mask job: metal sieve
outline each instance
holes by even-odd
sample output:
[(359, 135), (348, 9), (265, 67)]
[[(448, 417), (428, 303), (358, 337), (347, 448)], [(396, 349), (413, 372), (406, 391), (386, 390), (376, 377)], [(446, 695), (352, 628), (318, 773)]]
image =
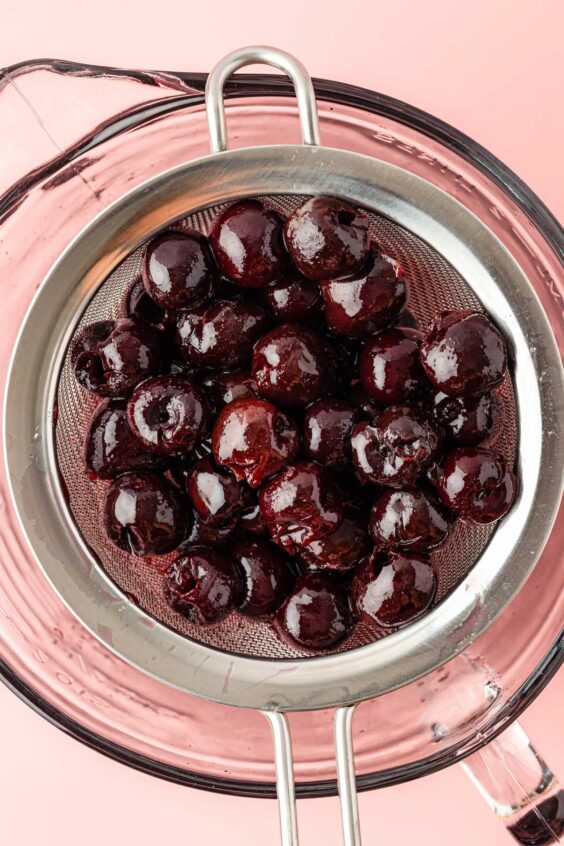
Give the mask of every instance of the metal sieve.
[[(319, 146), (316, 106), (311, 82), (304, 68), (288, 55), (269, 48), (251, 48), (228, 55), (209, 76), (206, 95), (212, 154), (156, 176), (109, 207), (70, 244), (41, 285), (20, 332), (12, 362), (6, 399), (7, 464), (16, 508), (31, 547), (53, 586), (86, 627), (125, 660), (183, 691), (226, 704), (263, 709), (274, 729), (283, 844), (297, 844), (290, 737), (283, 711), (336, 707), (335, 736), (345, 844), (360, 844), (351, 731), (354, 704), (410, 682), (451, 659), (483, 631), (516, 592), (536, 562), (549, 533), (560, 497), (564, 461), (562, 420), (557, 411), (564, 406), (564, 384), (559, 356), (548, 322), (527, 279), (494, 235), (456, 200), (421, 179), (397, 167), (367, 157)], [(115, 316), (120, 298), (138, 271), (145, 240), (170, 223), (206, 228), (222, 203), (254, 195), (286, 213), (312, 194), (338, 195), (369, 210), (372, 238), (403, 265), (412, 290), (410, 306), (423, 325), (441, 308), (471, 307), (488, 311), (507, 336), (512, 362), (511, 373), (498, 391), (499, 421), (490, 442), (518, 465), (521, 491), (513, 510), (497, 529), (460, 526), (448, 544), (434, 555), (440, 576), (438, 605), (417, 623), (383, 638), (376, 628), (362, 627), (336, 654), (312, 658), (281, 644), (265, 625), (235, 615), (211, 630), (191, 626), (166, 607), (160, 592), (161, 576), (154, 564), (133, 559), (109, 545), (101, 530), (99, 508), (106, 486), (85, 481), (81, 471), (83, 430), (94, 404), (71, 379), (67, 348), (78, 328), (93, 320)], [(277, 146), (228, 151), (223, 104), (224, 81), (238, 68), (260, 61), (283, 69), (293, 80), (300, 110), (304, 146)], [(40, 461), (31, 464), (28, 447), (36, 431), (51, 433), (40, 444)]]

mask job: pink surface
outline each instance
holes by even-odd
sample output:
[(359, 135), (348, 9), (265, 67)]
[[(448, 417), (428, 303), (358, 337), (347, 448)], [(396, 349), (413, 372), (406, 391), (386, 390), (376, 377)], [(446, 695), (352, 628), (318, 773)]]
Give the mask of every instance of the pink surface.
[[(2, 31), (9, 34), (0, 52), (0, 66), (44, 55), (114, 65), (185, 70), (206, 70), (229, 49), (254, 42), (272, 43), (297, 54), (314, 74), (378, 89), (424, 108), (472, 135), (523, 177), (557, 215), (564, 210), (560, 157), (563, 121), (559, 80), (562, 76), (557, 0), (540, 4), (505, 0), (437, 0), (429, 7), (415, 2), (358, 6), (332, 2), (285, 0), (278, 18), (268, 20), (265, 2), (221, 3), (198, 9), (170, 0), (161, 20), (154, 20), (154, 4), (117, 4), (99, 0), (94, 10), (77, 0), (58, 0), (46, 5), (25, 0), (2, 11)], [(271, 802), (216, 797), (160, 782), (107, 760), (60, 734), (0, 687), (0, 713), (3, 717), (0, 834), (5, 843), (85, 844), (134, 842), (140, 846), (166, 841), (253, 846), (277, 841), (276, 808)], [(507, 835), (459, 770), (452, 769), (427, 779), (360, 797), (365, 841), (404, 846), (421, 843), (491, 846), (508, 842)], [(564, 779), (564, 739), (561, 728), (564, 677), (561, 673), (522, 721), (557, 773)], [(340, 843), (336, 800), (301, 802), (299, 811), (304, 845)], [(71, 105), (79, 113), (80, 101)]]

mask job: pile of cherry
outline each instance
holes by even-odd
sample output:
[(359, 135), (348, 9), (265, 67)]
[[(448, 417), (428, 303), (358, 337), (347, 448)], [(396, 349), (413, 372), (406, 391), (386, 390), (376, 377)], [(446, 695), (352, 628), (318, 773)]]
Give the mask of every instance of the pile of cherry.
[(178, 554), (164, 574), (164, 595), (170, 606), (194, 624), (215, 625), (233, 611), (268, 619), (282, 638), (307, 649), (328, 649), (349, 635), (358, 620), (369, 618), (384, 627), (396, 627), (415, 619), (432, 604), (438, 577), (429, 553), (446, 541), (457, 519), (480, 524), (496, 521), (510, 509), (515, 493), (515, 477), (501, 456), (477, 445), (490, 433), (496, 405), (491, 392), (505, 378), (507, 350), (501, 333), (484, 314), (470, 311), (440, 312), (424, 335), (405, 306), (409, 290), (401, 267), (370, 241), (366, 214), (343, 201), (316, 196), (286, 218), (253, 199), (234, 203), (216, 218), (209, 239), (197, 231), (165, 230), (146, 245), (142, 273), (123, 297), (120, 318), (84, 327), (70, 351), (75, 376), (82, 387), (106, 399), (97, 407), (86, 437), (85, 464), (91, 479), (112, 479), (105, 501), (103, 523), (112, 543), (138, 557)]

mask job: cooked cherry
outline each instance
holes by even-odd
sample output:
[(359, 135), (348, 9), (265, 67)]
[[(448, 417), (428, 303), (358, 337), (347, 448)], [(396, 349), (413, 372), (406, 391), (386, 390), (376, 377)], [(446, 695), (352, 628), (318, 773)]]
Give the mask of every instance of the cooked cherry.
[(248, 492), (245, 498), (247, 503), (240, 513), (239, 525), (241, 529), (252, 534), (262, 536), (268, 536), (269, 532), (261, 513), (256, 492)]
[(243, 577), (243, 598), (238, 609), (247, 615), (258, 616), (270, 614), (276, 611), (289, 594), (295, 581), (295, 575), (289, 558), (277, 547), (269, 541), (258, 538), (244, 538), (235, 542), (232, 548), (233, 557), (238, 565)]
[(214, 402), (218, 406), (226, 405), (236, 399), (255, 397), (258, 390), (256, 384), (247, 370), (239, 370), (217, 373), (209, 373), (202, 382), (203, 387), (211, 390)]
[(385, 491), (379, 495), (373, 505), (369, 526), (371, 535), (375, 543), (381, 546), (404, 549), (416, 552), (425, 552), (438, 546), (446, 540), (452, 528), (453, 520), (437, 500), (424, 490), (414, 489), (415, 490)]
[(226, 617), (238, 604), (241, 598), (242, 590), (241, 578), (233, 562), (217, 550), (203, 545), (193, 547), (172, 562), (168, 568), (164, 581), (164, 590), (165, 598), (169, 605), (193, 624), (202, 625), (209, 625), (217, 623)]
[(295, 324), (285, 324), (275, 328), (263, 336), (256, 344), (253, 355), (252, 368), (252, 376), (258, 387), (260, 393), (277, 404), (290, 409), (299, 409), (320, 398), (332, 393), (336, 386), (335, 365), (335, 358), (331, 349), (321, 335), (306, 327)]
[(418, 478), (437, 456), (441, 443), (441, 439), (438, 431), (429, 418), (429, 414), (421, 407), (405, 405), (396, 405), (389, 407), (379, 415), (373, 424), (361, 423), (354, 428), (351, 439), (353, 461), (361, 479), (372, 483), (394, 487), (413, 486)]
[(320, 286), (324, 301), (327, 324), (332, 331), (338, 334), (354, 337), (365, 337), (381, 330), (392, 323), (405, 304), (407, 296), (407, 284), (403, 278), (400, 266), (387, 257), (380, 255), (376, 248), (372, 248), (368, 261), (354, 276), (344, 279), (322, 280)]
[(180, 312), (177, 321), (177, 345), (184, 361), (191, 365), (214, 369), (234, 368), (246, 364), (251, 358), (254, 343), (268, 327), (269, 320), (265, 310), (258, 305), (237, 301), (219, 300), (212, 304), (205, 304)]
[(441, 427), (447, 439), (453, 444), (459, 446), (469, 446), (477, 444), (489, 434), (493, 421), (493, 403), (491, 394), (485, 394), (475, 397), (449, 397), (441, 392), (435, 396), (434, 416), (437, 422)]
[(109, 537), (115, 545), (137, 556), (159, 555), (168, 553), (177, 548), (185, 536), (188, 524), (188, 511), (178, 488), (161, 475), (145, 472), (123, 474), (116, 478), (107, 493), (105, 507), (105, 526)]
[(237, 516), (244, 505), (243, 492), (241, 486), (234, 476), (228, 471), (219, 469), (214, 466), (209, 458), (203, 458), (194, 464), (188, 472), (186, 485), (188, 494), (196, 511), (207, 524), (221, 524)]
[(130, 470), (158, 470), (164, 466), (165, 458), (147, 451), (144, 445), (133, 433), (128, 423), (126, 402), (122, 400), (106, 400), (96, 409), (89, 426), (85, 442), (85, 465), (88, 473), (94, 478), (108, 479)]
[(316, 324), (321, 320), (323, 313), (323, 301), (318, 285), (301, 276), (294, 271), (288, 274), (281, 280), (265, 288), (265, 299), (275, 319), (281, 323), (291, 322)]
[(363, 212), (346, 202), (337, 198), (319, 196), (309, 200), (293, 212), (286, 222), (285, 229), (286, 242), (295, 265), (304, 276), (314, 280), (328, 279), (349, 275), (358, 271), (367, 258), (369, 249), (368, 219)]
[(409, 552), (387, 551), (376, 551), (355, 576), (352, 585), (352, 602), (358, 615), (366, 615), (383, 626), (398, 626), (408, 623), (420, 616), (430, 605), (436, 593), (437, 581), (433, 567), (426, 556)]
[(342, 583), (334, 574), (326, 572), (313, 572), (299, 579), (293, 591), (279, 610), (276, 618), (278, 629), (289, 641), (311, 650), (319, 650), (333, 647), (345, 638), (352, 630), (354, 623), (348, 592)]
[(429, 387), (421, 366), (419, 355), (422, 335), (415, 330), (404, 328), (393, 328), (384, 331), (365, 343), (360, 362), (360, 374), (363, 387), (368, 395), (382, 405), (396, 404), (416, 400), (424, 396)]
[(351, 459), (350, 436), (355, 425), (362, 419), (362, 413), (355, 405), (343, 400), (331, 399), (329, 400), (319, 400), (308, 407), (304, 419), (303, 441), (304, 451), (308, 456), (326, 466), (346, 466)]
[(421, 360), (426, 373), (436, 389), (450, 396), (465, 396), (484, 393), (502, 381), (506, 370), (506, 352), (504, 338), (486, 315), (470, 311), (441, 312), (434, 320), (421, 348)]
[(236, 516), (229, 518), (223, 523), (218, 524), (205, 522), (196, 511), (194, 513), (192, 523), (184, 541), (178, 546), (178, 550), (181, 554), (195, 545), (224, 546), (228, 540), (232, 538), (237, 528), (238, 521)]
[(497, 521), (508, 512), (514, 500), (516, 487), (515, 476), (507, 466), (504, 458), (485, 449), (473, 448), (457, 448), (446, 454), (437, 469), (435, 482), (441, 500), (462, 519), (470, 523), (485, 524)]
[(173, 456), (189, 453), (204, 434), (209, 421), (209, 409), (205, 398), (201, 390), (190, 377), (177, 375), (153, 377), (141, 382), (132, 394), (127, 406), (129, 423), (133, 431), (144, 444), (147, 449), (165, 455)]
[(300, 557), (316, 570), (348, 570), (361, 564), (372, 549), (372, 544), (368, 533), (367, 524), (368, 520), (359, 512), (349, 511), (344, 517), (339, 527), (333, 532), (303, 546), (300, 550)]
[(268, 482), (261, 489), (259, 495), (259, 504), (263, 518), (273, 539), (293, 555), (300, 546), (319, 539), (335, 530), (343, 520), (343, 500), (342, 495), (326, 469), (313, 462), (301, 462), (288, 468)]
[(73, 345), (71, 357), (75, 375), (80, 385), (90, 391), (102, 396), (122, 397), (130, 393), (140, 380), (161, 371), (163, 364), (164, 349), (162, 333), (148, 326), (126, 319), (115, 321), (104, 321), (85, 327), (80, 333)]
[(144, 284), (148, 293), (157, 305), (164, 309), (175, 309), (189, 306), (210, 296), (217, 273), (207, 240), (203, 235), (195, 230), (165, 232), (152, 239), (147, 246), (142, 271)]
[(267, 478), (282, 469), (296, 456), (299, 446), (299, 434), (295, 423), (268, 401), (256, 398), (242, 398), (234, 401), (224, 407), (217, 417), (212, 432), (212, 448), (215, 461), (218, 465), (228, 467), (238, 480), (245, 479), (251, 487), (256, 488)]
[(170, 314), (159, 306), (148, 294), (141, 276), (138, 276), (129, 287), (124, 294), (120, 304), (120, 311), (122, 316), (139, 322), (148, 324), (160, 329), (164, 329), (170, 321)]
[(283, 232), (283, 220), (277, 211), (266, 209), (262, 203), (256, 200), (243, 200), (229, 207), (217, 218), (210, 235), (210, 242), (220, 269), (230, 280), (242, 286), (254, 288), (262, 288), (281, 277), (286, 270), (288, 258), (284, 245)]
[(360, 382), (355, 382), (347, 392), (346, 397), (348, 402), (358, 407), (360, 414), (369, 420), (374, 420), (381, 412), (381, 408), (378, 403), (367, 394)]

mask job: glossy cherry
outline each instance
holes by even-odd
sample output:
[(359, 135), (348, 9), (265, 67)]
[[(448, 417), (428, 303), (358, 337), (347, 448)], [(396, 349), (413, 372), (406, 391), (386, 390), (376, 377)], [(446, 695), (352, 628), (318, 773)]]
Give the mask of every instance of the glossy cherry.
[(459, 446), (469, 446), (479, 444), (490, 432), (492, 427), (494, 414), (494, 402), (491, 394), (485, 394), (474, 397), (449, 397), (441, 392), (435, 396), (434, 405), (434, 415), (446, 438), (451, 444)]
[(226, 546), (228, 541), (231, 541), (237, 529), (238, 520), (236, 516), (229, 518), (223, 523), (210, 523), (203, 520), (197, 512), (194, 512), (191, 526), (184, 540), (178, 547), (178, 552), (182, 553), (189, 549), (195, 545), (206, 545), (214, 547), (221, 547)]
[(254, 616), (269, 615), (276, 611), (289, 594), (295, 582), (295, 574), (290, 560), (279, 548), (269, 541), (261, 538), (241, 538), (234, 543), (231, 549), (232, 555), (242, 574), (243, 588), (243, 597), (238, 609), (243, 613)]
[(421, 358), (426, 374), (437, 390), (441, 391), (450, 396), (466, 396), (484, 393), (501, 382), (505, 376), (507, 361), (505, 343), (502, 335), (485, 314), (469, 311), (440, 312), (433, 321), (421, 348)]
[(369, 527), (371, 535), (376, 545), (407, 550), (415, 552), (425, 552), (442, 544), (447, 538), (453, 526), (453, 520), (440, 503), (429, 493), (421, 489), (390, 491), (382, 492), (373, 504)]
[(323, 337), (312, 329), (296, 324), (284, 324), (275, 328), (260, 338), (254, 349), (251, 372), (260, 394), (283, 407), (291, 409), (300, 409), (312, 402), (333, 392), (337, 383), (335, 369), (336, 361), (333, 352)]
[(160, 474), (145, 472), (130, 472), (117, 477), (112, 484), (106, 496), (104, 516), (106, 530), (110, 539), (118, 547), (137, 556), (145, 556), (166, 554), (176, 549), (184, 538), (188, 527), (188, 511), (179, 489)]
[(360, 565), (372, 549), (372, 545), (367, 526), (368, 518), (359, 512), (348, 511), (337, 529), (329, 534), (302, 546), (299, 555), (313, 570), (349, 570)]
[(441, 445), (441, 438), (439, 432), (430, 415), (423, 407), (404, 405), (389, 406), (372, 424), (364, 422), (357, 425), (353, 430), (351, 440), (353, 461), (360, 478), (365, 481), (376, 484), (394, 487), (412, 486), (437, 456)]
[(422, 337), (420, 333), (415, 330), (404, 328), (393, 328), (384, 331), (367, 341), (363, 348), (360, 363), (360, 375), (363, 388), (369, 396), (382, 406), (414, 401), (424, 396), (430, 387), (422, 369), (419, 356)]
[(389, 551), (375, 551), (355, 576), (352, 585), (352, 604), (359, 616), (365, 615), (383, 626), (401, 626), (414, 620), (427, 610), (432, 602), (436, 593), (437, 581), (433, 567), (426, 556), (411, 552)]
[(320, 290), (319, 285), (301, 276), (294, 271), (289, 273), (281, 280), (268, 286), (264, 293), (267, 304), (276, 322), (282, 323), (293, 322), (317, 325), (323, 317), (323, 301)]
[(242, 510), (240, 514), (239, 524), (241, 529), (254, 535), (263, 536), (268, 536), (268, 529), (262, 517), (258, 500), (252, 499)]
[(210, 458), (206, 457), (199, 460), (191, 467), (187, 474), (186, 489), (196, 511), (205, 523), (218, 525), (237, 517), (244, 504), (244, 497), (242, 487), (233, 474), (226, 470), (215, 467)]
[(257, 391), (257, 386), (251, 376), (249, 371), (240, 369), (226, 372), (214, 373), (208, 374), (202, 381), (203, 389), (210, 389), (215, 404), (220, 407), (229, 403), (236, 399), (256, 397)]
[(284, 245), (283, 232), (283, 218), (274, 210), (266, 209), (262, 203), (256, 200), (243, 200), (228, 207), (216, 220), (210, 234), (210, 240), (215, 257), (222, 272), (232, 281), (239, 285), (252, 288), (262, 288), (281, 277), (285, 272), (288, 262), (288, 256)]
[(120, 312), (121, 316), (162, 329), (164, 329), (170, 322), (171, 318), (170, 313), (158, 306), (156, 302), (148, 294), (144, 284), (142, 276), (138, 276), (125, 292), (120, 303)]
[(285, 226), (286, 243), (294, 263), (300, 272), (309, 279), (320, 280), (350, 275), (358, 271), (368, 257), (369, 247), (368, 219), (364, 213), (345, 201), (331, 197), (319, 196), (307, 201), (290, 215)]
[(306, 455), (326, 466), (335, 466), (344, 467), (350, 462), (351, 456), (350, 437), (353, 429), (363, 416), (362, 411), (350, 402), (337, 399), (317, 400), (307, 408), (304, 418), (303, 435), (303, 448)]
[(151, 240), (147, 246), (142, 269), (143, 280), (147, 292), (155, 303), (163, 309), (175, 309), (187, 307), (210, 296), (217, 276), (217, 272), (207, 239), (196, 230), (164, 232)]
[(351, 633), (354, 626), (354, 619), (347, 590), (340, 580), (333, 574), (325, 572), (313, 572), (299, 579), (295, 587), (278, 612), (277, 617), (277, 626), (282, 635), (291, 643), (297, 644), (309, 650), (323, 650), (335, 646)]
[(239, 604), (242, 593), (242, 584), (240, 575), (232, 560), (214, 548), (198, 545), (191, 548), (169, 565), (164, 580), (164, 593), (167, 603), (191, 623), (205, 626), (218, 623), (223, 619)]
[(455, 449), (445, 455), (437, 469), (434, 479), (441, 500), (464, 521), (479, 524), (486, 524), (497, 521), (509, 511), (514, 500), (516, 491), (516, 481), (513, 472), (508, 468), (504, 458), (486, 449), (468, 447)]
[(86, 433), (84, 459), (87, 473), (93, 478), (108, 479), (130, 470), (157, 470), (165, 466), (166, 458), (147, 451), (144, 445), (133, 433), (128, 422), (126, 400), (106, 400), (99, 405), (94, 414)]

